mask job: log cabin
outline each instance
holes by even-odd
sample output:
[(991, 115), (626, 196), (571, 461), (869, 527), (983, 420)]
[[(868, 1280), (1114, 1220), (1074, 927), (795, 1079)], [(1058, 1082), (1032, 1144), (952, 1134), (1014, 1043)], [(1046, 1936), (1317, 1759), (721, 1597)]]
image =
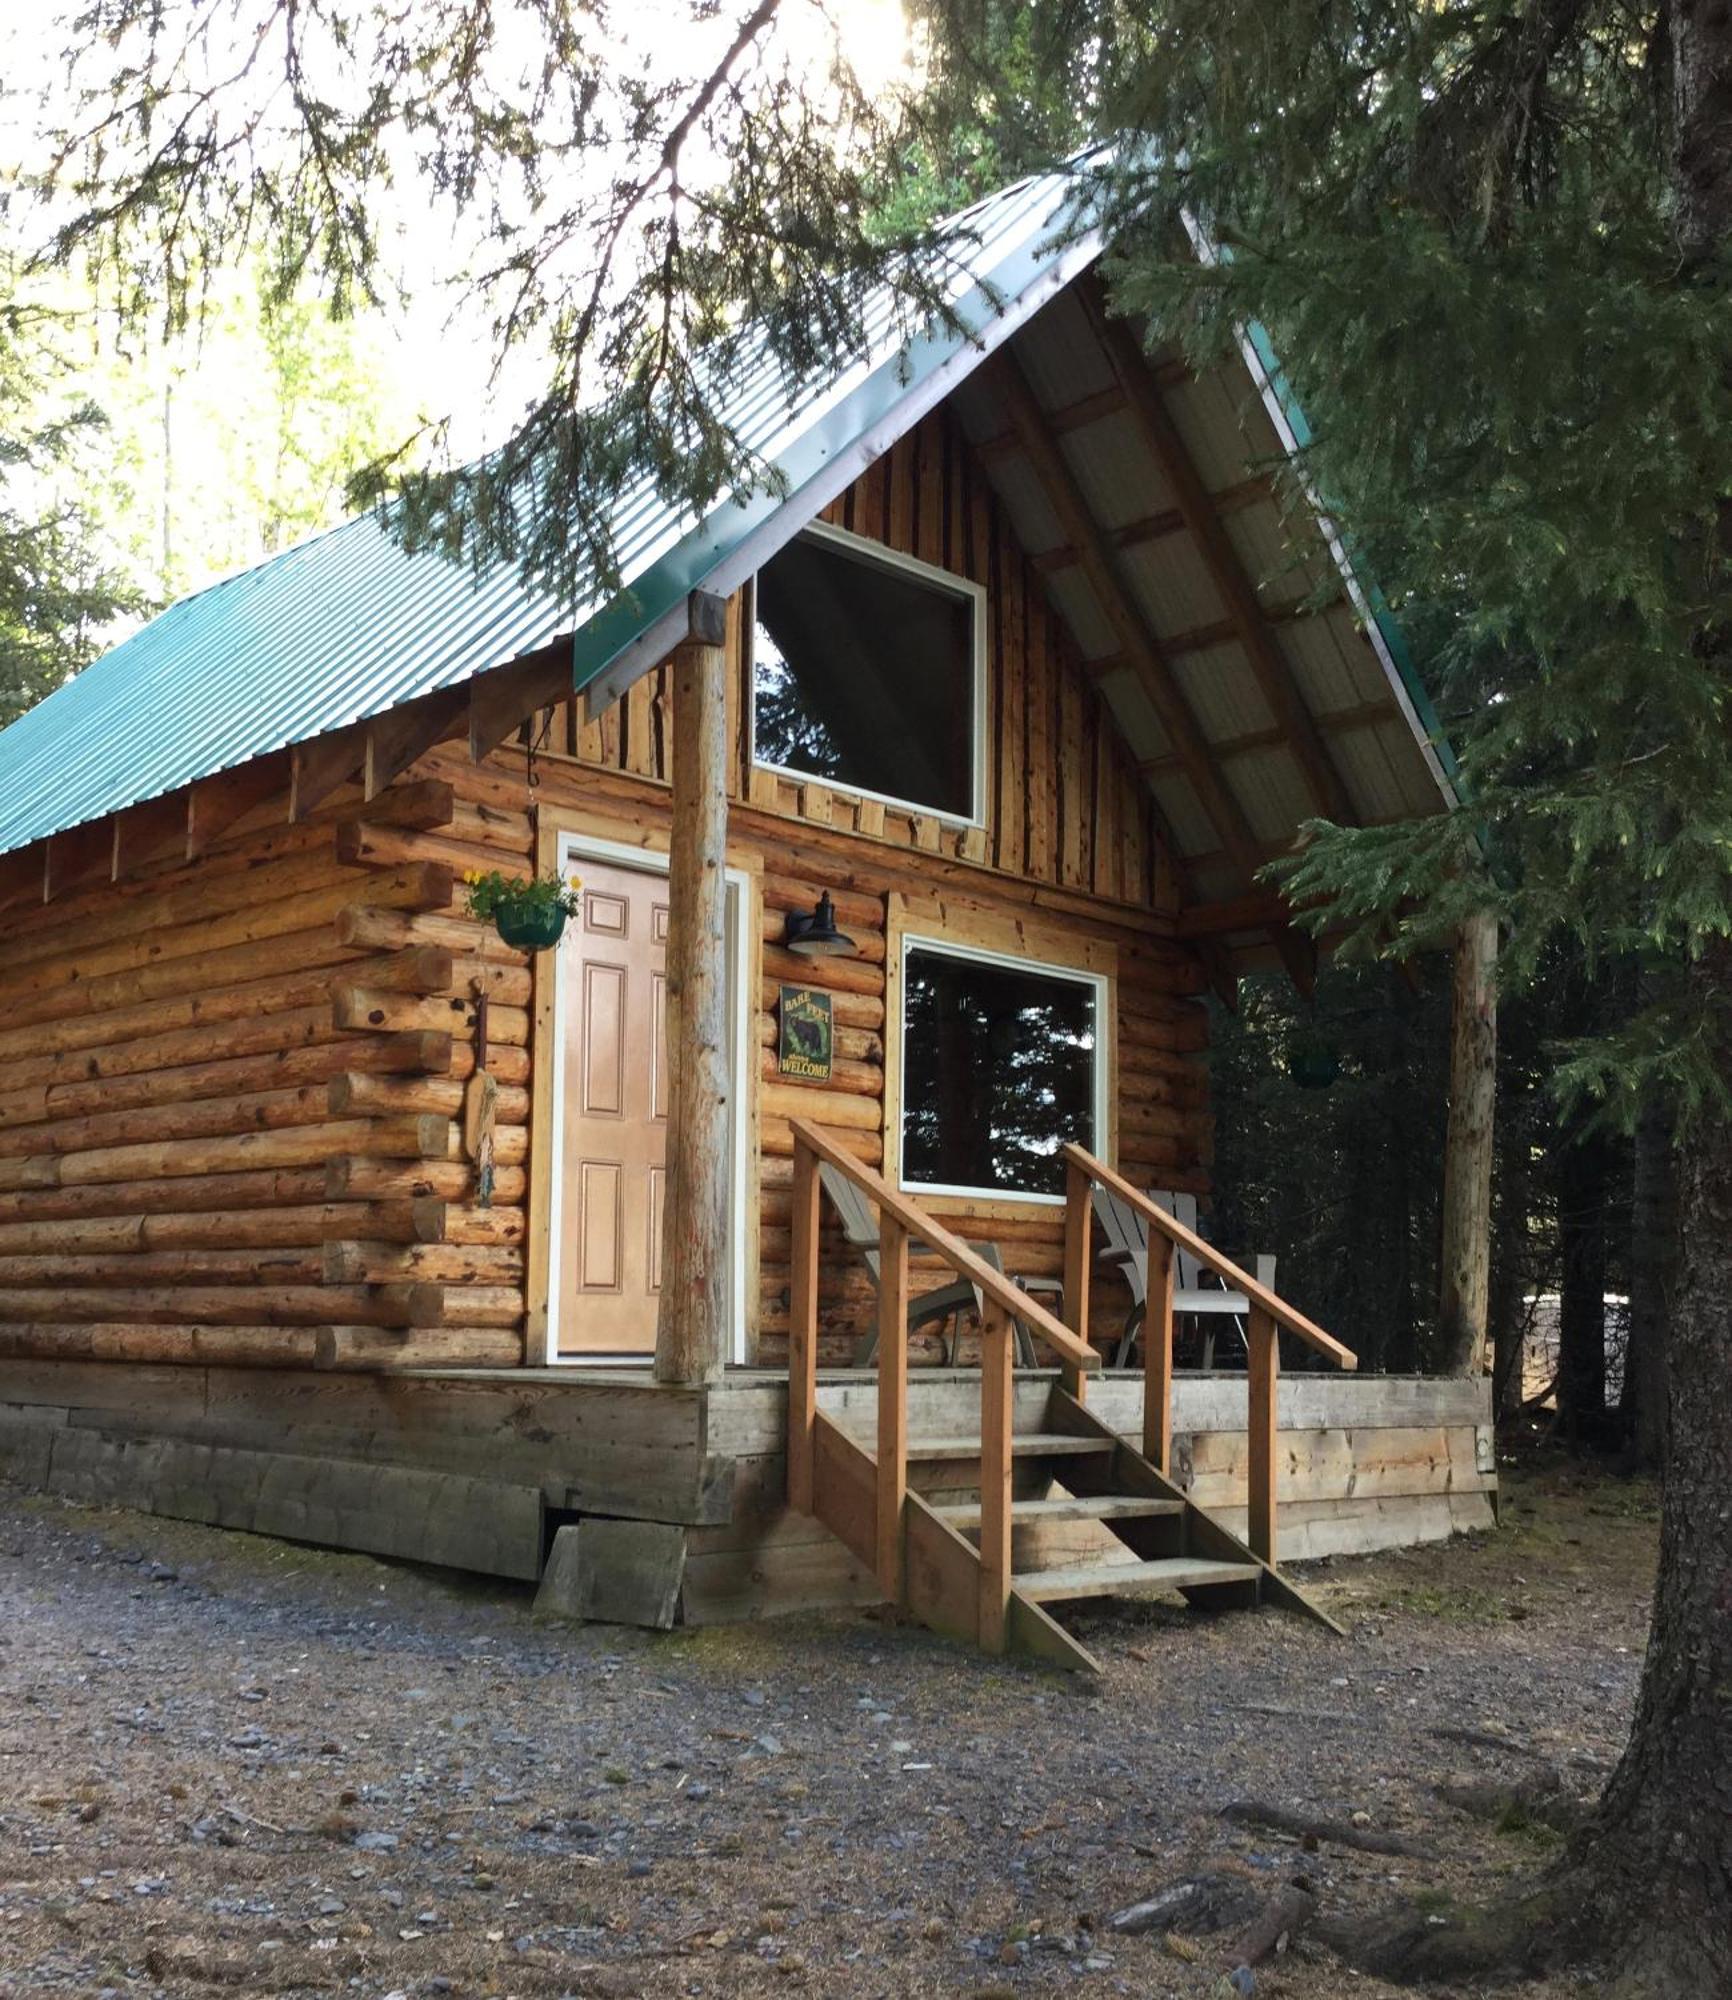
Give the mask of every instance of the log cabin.
[[(1111, 313), (1062, 180), (1033, 178), (960, 217), (954, 324), (903, 338), (886, 303), (838, 378), (788, 393), (773, 372), (737, 391), (740, 430), (775, 475), (693, 523), (632, 492), (616, 503), (623, 591), (574, 612), (500, 567), (482, 575), (402, 547), (374, 515), (353, 520), (172, 606), (0, 736), (0, 1469), (63, 1494), (541, 1582), (552, 1605), (663, 1625), (888, 1600), (963, 1638), (1087, 1662), (1044, 1605), (1105, 1590), (1179, 1588), (1196, 1604), (1302, 1603), (1275, 1558), (1322, 1554), (1486, 1524), (1496, 1485), (1483, 1383), (1358, 1378), (1327, 1333), (1147, 1201), (1151, 1188), (1209, 1197), (1208, 996), (1258, 967), (1310, 982), (1316, 947), (1260, 873), (1313, 815), (1366, 824), (1452, 809), (1452, 768), (1398, 634), (1326, 520), (1277, 481), (1302, 424), (1260, 333), (1202, 374)], [(1246, 1294), (1244, 1366), (1174, 1372), (1174, 1271), (1192, 1256)], [(469, 912), (466, 877), (577, 874), (582, 904), (556, 945), (524, 952)], [(1109, 1198), (1143, 1218), (1149, 1307), (1137, 1366), (1106, 1369), (1128, 1302), (1090, 1217)], [(904, 1328), (945, 1284), (970, 1308)]]

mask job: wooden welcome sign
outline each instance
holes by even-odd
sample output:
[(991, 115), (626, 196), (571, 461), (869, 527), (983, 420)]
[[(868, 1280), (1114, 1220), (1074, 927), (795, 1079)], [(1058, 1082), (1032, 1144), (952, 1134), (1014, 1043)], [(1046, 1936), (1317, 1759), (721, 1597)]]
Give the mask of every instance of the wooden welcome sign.
[(778, 1071), (781, 1075), (814, 1082), (829, 1082), (832, 1072), (833, 1030), (832, 995), (805, 986), (781, 985), (779, 1005)]

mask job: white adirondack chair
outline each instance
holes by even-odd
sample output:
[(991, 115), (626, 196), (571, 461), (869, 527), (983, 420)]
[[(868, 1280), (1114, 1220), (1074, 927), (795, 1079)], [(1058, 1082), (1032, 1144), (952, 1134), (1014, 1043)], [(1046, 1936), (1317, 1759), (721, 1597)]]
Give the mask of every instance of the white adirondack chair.
[[(1100, 1263), (1121, 1273), (1133, 1298), (1110, 1365), (1121, 1368), (1129, 1365), (1132, 1350), (1146, 1320), (1148, 1280), (1148, 1225), (1142, 1214), (1106, 1188), (1094, 1188), (1094, 1210), (1107, 1242)], [(1190, 1254), (1177, 1248), (1174, 1276), (1174, 1315), (1191, 1314), (1203, 1319), (1203, 1367), (1213, 1368), (1215, 1333), (1209, 1321), (1224, 1317), (1231, 1321), (1242, 1343), (1248, 1345), (1246, 1318), (1250, 1306), (1244, 1292), (1228, 1289)], [(1197, 1233), (1197, 1203), (1193, 1193), (1150, 1189), (1150, 1199), (1190, 1232)], [(1254, 1261), (1256, 1280), (1268, 1290), (1274, 1287), (1277, 1259), (1273, 1254), (1259, 1254)]]
[[(856, 1185), (826, 1163), (819, 1168), (821, 1183), (841, 1222), (846, 1242), (860, 1253), (875, 1287), (879, 1284), (881, 1267), (880, 1240), (876, 1209)], [(981, 1295), (966, 1278), (954, 1278), (932, 1290), (910, 1296), (907, 1319), (909, 1333), (935, 1322), (949, 1322), (948, 1330), (940, 1336), (945, 1365), (954, 1365), (963, 1314), (981, 1311)], [(1012, 1282), (1031, 1295), (1042, 1294), (1056, 1312), (1062, 1303), (1062, 1282), (1044, 1277), (1015, 1277)], [(1019, 1319), (1013, 1328), (1019, 1366), (1034, 1367), (1036, 1359), (1031, 1332)], [(876, 1324), (855, 1343), (854, 1366), (870, 1366), (877, 1356), (878, 1332)], [(994, 1269), (1004, 1270), (1002, 1256), (995, 1243), (974, 1244), (977, 1254)], [(926, 1253), (923, 1244), (910, 1240), (910, 1258)]]

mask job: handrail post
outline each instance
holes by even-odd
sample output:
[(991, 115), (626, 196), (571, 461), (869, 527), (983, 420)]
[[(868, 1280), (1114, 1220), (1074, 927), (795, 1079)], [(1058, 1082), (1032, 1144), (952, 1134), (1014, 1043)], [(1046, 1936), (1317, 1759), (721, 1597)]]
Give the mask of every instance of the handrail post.
[(903, 1601), (904, 1512), (907, 1487), (908, 1235), (901, 1222), (882, 1212), (879, 1221), (880, 1276), (879, 1294), (876, 1515), (875, 1538), (877, 1578), (886, 1600), (895, 1605)]
[(1008, 1610), (1011, 1586), (1013, 1392), (1012, 1333), (1009, 1317), (996, 1301), (987, 1301), (982, 1314), (981, 1510), (979, 1545), (980, 1559), (978, 1641), (985, 1650), (1002, 1653), (1008, 1644)]
[(1275, 1320), (1265, 1309), (1253, 1304), (1248, 1314), (1248, 1544), (1255, 1555), (1273, 1568), (1277, 1559), (1277, 1424), (1278, 1336)]
[(1143, 1454), (1165, 1477), (1170, 1471), (1172, 1429), (1174, 1246), (1170, 1238), (1155, 1229), (1150, 1230), (1143, 1334), (1144, 1366)]
[(814, 1511), (814, 1445), (815, 1441), (821, 1186), (817, 1158), (796, 1134), (794, 1155), (791, 1259), (787, 1471), (789, 1507), (809, 1515)]
[[(1066, 1160), (1066, 1209), (1063, 1278), (1063, 1303), (1065, 1323), (1085, 1344), (1089, 1337), (1090, 1291), (1090, 1243), (1092, 1212), (1092, 1183), (1085, 1169), (1075, 1160)], [(1063, 1386), (1075, 1400), (1082, 1402), (1086, 1394), (1086, 1374), (1067, 1357), (1061, 1362)]]

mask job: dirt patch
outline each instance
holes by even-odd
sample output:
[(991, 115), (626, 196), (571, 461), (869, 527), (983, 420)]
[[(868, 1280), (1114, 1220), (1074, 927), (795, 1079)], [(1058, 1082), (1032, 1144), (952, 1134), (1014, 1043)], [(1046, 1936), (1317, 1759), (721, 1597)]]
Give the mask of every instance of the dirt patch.
[[(1086, 1613), (1084, 1639), (1106, 1662), (1098, 1688), (987, 1662), (871, 1619), (809, 1620), (666, 1636), (537, 1626), (522, 1591), (0, 1490), (0, 1993), (11, 1994), (713, 1995), (980, 1996), (1065, 1989), (1146, 1999), (1219, 1993), (1224, 1949), (1215, 1939), (1114, 1934), (1109, 1917), (1178, 1877), (1225, 1870), (1264, 1892), (1303, 1872), (1327, 1913), (1374, 1908), (1399, 1895), (1445, 1905), (1486, 1895), (1549, 1853), (1558, 1836), (1536, 1817), (1491, 1823), (1438, 1801), (1438, 1783), (1513, 1779), (1545, 1761), (1591, 1792), (1622, 1745), (1639, 1672), (1655, 1546), (1654, 1494), (1556, 1462), (1509, 1475), (1499, 1534), (1310, 1569), (1305, 1580), (1350, 1631), (1345, 1642), (1284, 1616), (1113, 1606)], [(1257, 1994), (1297, 2000), (1378, 2000), (1388, 1992), (1305, 1940), (1258, 1972)], [(1397, 1836), (1425, 1858), (1300, 1843), (1221, 1811), (1241, 1799)], [(1557, 1984), (1523, 1989), (1527, 2000), (1574, 1996)]]

